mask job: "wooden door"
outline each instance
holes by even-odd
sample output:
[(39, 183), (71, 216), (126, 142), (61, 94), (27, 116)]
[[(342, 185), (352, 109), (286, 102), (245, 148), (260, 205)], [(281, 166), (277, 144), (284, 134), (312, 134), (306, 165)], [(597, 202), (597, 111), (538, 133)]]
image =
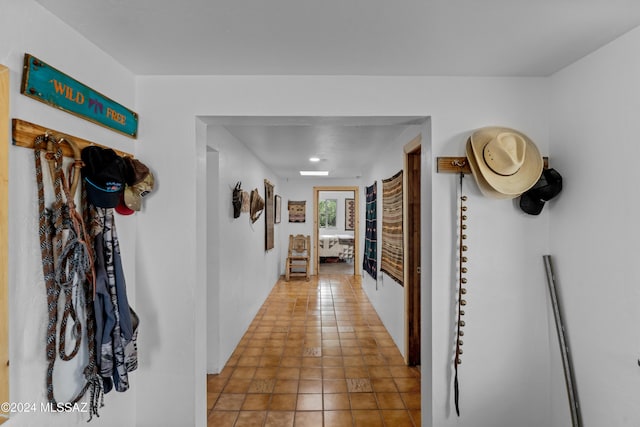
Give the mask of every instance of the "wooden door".
[(419, 145), (415, 150), (407, 153), (407, 235), (408, 239), (407, 264), (407, 333), (408, 337), (407, 350), (407, 364), (412, 366), (420, 365), (421, 355), (420, 349), (421, 345), (421, 307), (420, 300), (421, 296), (420, 275), (421, 244), (420, 237), (420, 219), (421, 215), (420, 206), (421, 149)]

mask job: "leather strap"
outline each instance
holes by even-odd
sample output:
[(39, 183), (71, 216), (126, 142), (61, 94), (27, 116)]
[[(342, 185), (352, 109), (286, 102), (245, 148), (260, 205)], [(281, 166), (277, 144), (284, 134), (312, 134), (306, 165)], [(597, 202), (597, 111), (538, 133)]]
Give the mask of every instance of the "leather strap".
[(461, 328), (466, 324), (462, 318), (465, 314), (463, 307), (467, 304), (464, 298), (467, 289), (464, 286), (467, 282), (465, 275), (468, 269), (464, 266), (467, 261), (465, 253), (468, 249), (465, 243), (467, 237), (466, 232), (467, 226), (465, 222), (467, 218), (466, 212), (468, 207), (463, 203), (467, 201), (467, 197), (463, 193), (463, 182), (464, 174), (460, 173), (460, 184), (457, 196), (458, 206), (459, 207), (457, 215), (458, 255), (457, 265), (458, 275), (458, 297), (456, 329), (457, 329), (456, 338), (454, 364), (454, 399), (456, 414), (460, 417), (459, 400), (459, 366), (462, 362), (461, 358), (464, 332)]

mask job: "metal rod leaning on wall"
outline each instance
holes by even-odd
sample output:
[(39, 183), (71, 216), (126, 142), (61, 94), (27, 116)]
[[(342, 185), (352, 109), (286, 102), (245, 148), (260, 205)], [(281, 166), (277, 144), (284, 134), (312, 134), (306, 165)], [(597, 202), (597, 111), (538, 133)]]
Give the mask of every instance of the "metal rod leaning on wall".
[(549, 290), (554, 313), (556, 328), (558, 336), (562, 359), (566, 386), (569, 400), (572, 423), (572, 427), (582, 427), (582, 423), (580, 410), (571, 357), (568, 345), (566, 341), (565, 330), (556, 290), (555, 277), (551, 257), (550, 255), (543, 255)]

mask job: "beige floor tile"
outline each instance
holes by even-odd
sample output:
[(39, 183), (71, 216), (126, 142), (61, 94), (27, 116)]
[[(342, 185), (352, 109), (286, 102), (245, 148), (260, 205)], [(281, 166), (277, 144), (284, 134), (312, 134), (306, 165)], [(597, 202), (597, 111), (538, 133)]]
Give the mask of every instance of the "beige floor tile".
[(296, 410), (299, 411), (322, 411), (323, 407), (322, 393), (315, 394), (299, 394), (298, 396)]
[(318, 427), (323, 425), (323, 411), (299, 411), (295, 413), (294, 427)]
[(224, 387), (223, 392), (226, 393), (246, 393), (248, 390), (251, 383), (251, 379), (237, 379), (231, 378)]
[(347, 384), (345, 379), (323, 379), (323, 393), (340, 393), (347, 392)]
[(379, 411), (369, 410), (353, 410), (352, 413), (353, 418), (355, 427), (381, 427), (384, 425)]
[(350, 405), (349, 393), (337, 393), (333, 394), (323, 394), (324, 410), (349, 410), (351, 406)]
[(414, 427), (414, 425), (410, 415), (408, 411), (404, 410), (382, 410), (381, 412), (385, 425), (389, 426), (398, 427)]
[(351, 411), (328, 411), (324, 410), (324, 425), (328, 427), (352, 427), (353, 423)]
[(294, 411), (296, 408), (298, 394), (273, 394), (270, 401), (269, 410), (272, 411)]
[(375, 392), (397, 392), (398, 390), (396, 385), (392, 378), (372, 378), (370, 379), (372, 387)]
[(320, 379), (315, 379), (313, 380), (300, 380), (299, 383), (298, 393), (323, 393), (322, 380)]
[(374, 393), (350, 393), (351, 407), (353, 409), (374, 409), (374, 410), (378, 409), (378, 405)]
[(262, 427), (266, 416), (266, 411), (240, 411), (234, 427)]
[(263, 411), (268, 409), (270, 400), (271, 398), (271, 394), (248, 394), (245, 399), (241, 407), (241, 411)]
[(222, 393), (219, 397), (214, 407), (214, 411), (231, 411), (240, 409), (244, 401), (246, 394), (230, 394)]
[(240, 366), (236, 368), (231, 376), (231, 379), (251, 379), (253, 378), (256, 371), (256, 367), (240, 367)]
[(265, 427), (292, 427), (294, 422), (295, 412), (291, 411), (279, 411), (277, 412), (268, 412), (266, 418), (265, 423)]
[(405, 409), (405, 406), (400, 394), (398, 393), (376, 393), (376, 395), (380, 409)]
[(278, 379), (275, 384), (273, 391), (273, 393), (298, 393), (298, 380)]
[(220, 411), (214, 410), (209, 414), (208, 421), (208, 427), (233, 427), (238, 415), (238, 411)]
[(301, 380), (306, 379), (317, 379), (321, 380), (322, 378), (322, 368), (304, 367), (300, 369), (300, 378)]
[(420, 369), (405, 366), (403, 358), (365, 294), (358, 276), (329, 275), (313, 278), (309, 281), (278, 281), (220, 374), (207, 376), (207, 396), (208, 426), (225, 427), (261, 426), (266, 427), (336, 427), (419, 426), (421, 413)]
[(414, 393), (401, 393), (401, 396), (405, 404), (406, 408), (411, 410), (418, 409), (418, 411), (421, 407), (421, 394), (417, 392), (412, 392)]

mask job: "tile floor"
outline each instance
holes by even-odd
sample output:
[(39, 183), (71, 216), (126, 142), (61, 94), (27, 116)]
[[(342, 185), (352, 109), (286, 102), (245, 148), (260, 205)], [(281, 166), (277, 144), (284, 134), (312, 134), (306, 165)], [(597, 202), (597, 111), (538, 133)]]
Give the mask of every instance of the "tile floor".
[(329, 274), (344, 274), (353, 275), (354, 267), (353, 262), (338, 262), (336, 263), (319, 263), (319, 271), (321, 276)]
[(243, 426), (280, 427), (300, 426), (321, 427), (361, 426), (365, 427), (388, 426), (420, 426), (420, 374), (419, 369), (405, 366), (403, 358), (362, 290), (359, 276), (324, 275), (308, 281), (278, 281), (221, 373), (208, 376), (208, 427)]

